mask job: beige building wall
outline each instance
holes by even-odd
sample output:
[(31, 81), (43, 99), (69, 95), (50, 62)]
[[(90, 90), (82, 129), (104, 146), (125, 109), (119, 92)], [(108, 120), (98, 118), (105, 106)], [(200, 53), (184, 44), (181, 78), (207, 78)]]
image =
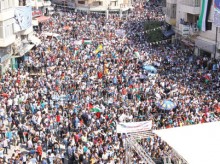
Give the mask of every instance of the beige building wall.
[[(195, 52), (198, 52), (198, 55), (202, 53), (199, 52), (206, 51), (211, 54), (212, 57), (220, 58), (220, 27), (218, 31), (217, 44), (215, 43), (216, 41), (216, 28), (213, 23), (214, 8), (213, 5), (212, 5), (208, 21), (212, 24), (212, 28), (211, 29), (204, 32), (200, 31), (196, 28), (195, 27), (197, 23), (201, 9), (201, 0), (166, 0), (166, 19), (165, 19), (167, 23), (172, 25), (175, 30), (176, 34), (176, 36), (180, 35), (182, 39), (189, 40), (194, 40), (195, 44)], [(172, 15), (173, 14), (170, 14), (173, 9), (173, 5), (176, 5), (176, 14), (174, 19)], [(181, 19), (189, 23), (189, 25), (185, 25), (181, 23)], [(217, 50), (215, 55), (215, 46)]]

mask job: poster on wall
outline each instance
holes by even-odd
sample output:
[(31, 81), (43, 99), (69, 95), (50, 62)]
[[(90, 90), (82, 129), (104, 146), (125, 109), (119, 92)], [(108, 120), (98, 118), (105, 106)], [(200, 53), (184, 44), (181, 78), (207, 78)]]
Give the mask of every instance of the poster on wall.
[(31, 6), (18, 6), (20, 7), (16, 7), (14, 15), (15, 22), (14, 25), (14, 32), (17, 32), (25, 30), (32, 26), (32, 10)]
[(214, 25), (218, 27), (220, 27), (220, 0), (214, 0)]

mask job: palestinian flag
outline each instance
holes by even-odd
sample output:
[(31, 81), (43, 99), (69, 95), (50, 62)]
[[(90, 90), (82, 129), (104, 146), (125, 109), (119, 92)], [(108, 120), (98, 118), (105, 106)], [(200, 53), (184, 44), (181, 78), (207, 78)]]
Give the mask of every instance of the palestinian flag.
[(82, 39), (82, 43), (85, 44), (91, 44), (93, 42), (89, 39)]
[(198, 22), (198, 28), (202, 31), (206, 31), (206, 27), (208, 20), (209, 15), (212, 3), (212, 0), (202, 0), (201, 3), (202, 1), (201, 7), (201, 11)]

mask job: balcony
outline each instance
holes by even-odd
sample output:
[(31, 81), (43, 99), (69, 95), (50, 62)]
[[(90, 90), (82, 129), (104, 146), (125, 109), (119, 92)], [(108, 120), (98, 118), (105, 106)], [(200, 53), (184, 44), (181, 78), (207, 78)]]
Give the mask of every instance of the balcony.
[(199, 32), (198, 28), (194, 25), (189, 25), (179, 24), (179, 31), (182, 36), (194, 36), (199, 34)]
[(180, 4), (180, 11), (184, 11), (185, 13), (189, 13), (193, 15), (199, 15), (200, 13), (200, 0), (183, 0)]
[(10, 37), (4, 38), (2, 39), (1, 37), (0, 42), (0, 47), (6, 47), (13, 43), (14, 43), (15, 39), (15, 35), (11, 35)]
[(13, 8), (7, 8), (9, 9), (0, 10), (0, 21), (4, 21), (14, 17), (14, 12)]

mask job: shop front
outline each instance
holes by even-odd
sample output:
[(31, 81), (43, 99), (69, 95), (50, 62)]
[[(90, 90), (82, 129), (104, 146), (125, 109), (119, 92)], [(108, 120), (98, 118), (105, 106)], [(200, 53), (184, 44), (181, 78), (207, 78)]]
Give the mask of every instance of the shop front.
[(214, 57), (215, 51), (215, 42), (213, 41), (207, 40), (203, 38), (199, 37), (198, 36), (195, 42), (195, 47), (196, 45), (195, 49), (197, 49), (198, 53), (198, 55), (209, 57)]
[(30, 51), (35, 45), (36, 44), (31, 44), (25, 43), (27, 44), (23, 44), (23, 47), (19, 49), (20, 50), (16, 52), (15, 55), (12, 56), (11, 63), (13, 69), (17, 69), (20, 68), (21, 64), (22, 64), (24, 59), (24, 55)]
[(0, 74), (1, 74), (5, 73), (10, 66), (10, 59), (12, 55), (11, 54), (7, 54), (5, 55), (0, 57)]

